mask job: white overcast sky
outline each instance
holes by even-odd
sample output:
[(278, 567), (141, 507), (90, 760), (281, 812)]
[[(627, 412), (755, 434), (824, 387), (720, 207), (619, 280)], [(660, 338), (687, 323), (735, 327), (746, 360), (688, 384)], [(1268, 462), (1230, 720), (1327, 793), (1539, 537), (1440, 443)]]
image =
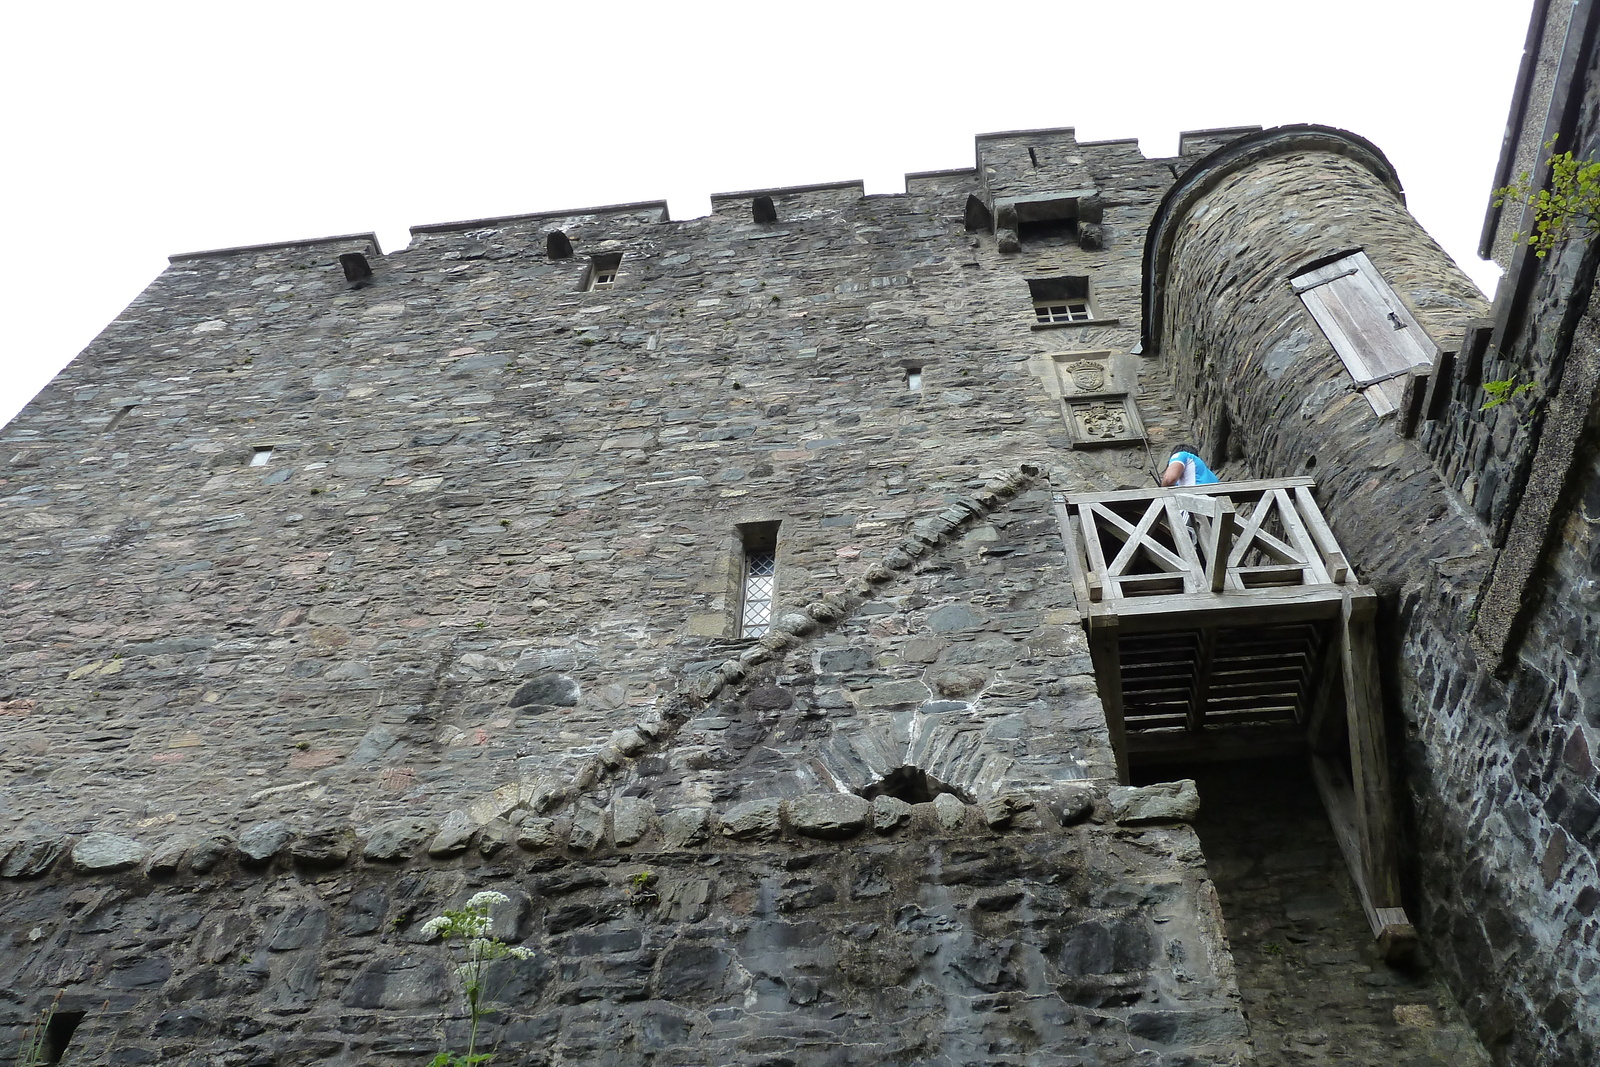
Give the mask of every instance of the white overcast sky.
[(949, 3), (813, 0), (781, 4), (603, 0), (300, 2), (11, 0), (0, 17), (0, 116), (7, 246), (0, 264), (0, 417), (7, 420), (165, 266), (168, 253), (375, 230), (387, 251), (405, 246), (408, 225), (666, 197), (675, 218), (705, 214), (710, 192), (862, 178), (869, 192), (902, 191), (904, 172), (970, 166), (977, 132), (1074, 125), (1081, 140), (1138, 137), (1146, 155), (1174, 154), (1180, 129), (1310, 122), (1340, 126), (1372, 139), (1396, 165), (1416, 216), (1485, 288), (1497, 274), (1474, 256), (1530, 10), (1529, 0), (1160, 0)]

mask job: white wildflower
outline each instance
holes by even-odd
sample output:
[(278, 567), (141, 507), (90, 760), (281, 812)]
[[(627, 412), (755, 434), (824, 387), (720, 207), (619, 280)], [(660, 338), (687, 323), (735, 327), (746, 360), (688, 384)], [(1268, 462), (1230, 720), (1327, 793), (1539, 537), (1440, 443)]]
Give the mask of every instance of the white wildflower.
[(446, 916), (438, 916), (426, 922), (423, 926), (421, 931), (424, 937), (431, 938), (442, 935), (450, 927), (450, 919)]
[(496, 891), (481, 891), (473, 896), (467, 901), (466, 908), (471, 909), (488, 908), (495, 905), (509, 904), (510, 898), (506, 895)]
[(507, 948), (507, 955), (517, 959), (523, 960), (533, 958), (534, 952), (526, 947), (520, 946), (512, 946)]

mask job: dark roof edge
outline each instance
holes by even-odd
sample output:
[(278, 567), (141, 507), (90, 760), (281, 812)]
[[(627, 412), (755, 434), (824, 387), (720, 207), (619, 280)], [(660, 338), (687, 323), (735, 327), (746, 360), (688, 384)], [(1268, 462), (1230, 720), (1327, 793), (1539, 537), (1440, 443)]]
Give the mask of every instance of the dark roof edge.
[(170, 263), (175, 264), (179, 262), (204, 258), (221, 257), (267, 251), (360, 241), (370, 242), (377, 254), (382, 255), (382, 250), (375, 233), (357, 233), (317, 238), (237, 246), (175, 254), (168, 257)]
[(720, 201), (769, 196), (840, 190), (855, 188), (864, 190), (864, 179), (855, 179), (836, 182), (735, 191), (710, 194), (709, 200), (714, 204)]
[(1159, 350), (1167, 269), (1176, 227), (1191, 207), (1231, 175), (1279, 155), (1306, 150), (1326, 151), (1360, 162), (1390, 187), (1403, 206), (1406, 197), (1393, 166), (1375, 144), (1349, 131), (1318, 125), (1305, 124), (1270, 128), (1234, 141), (1200, 158), (1169, 189), (1155, 213), (1146, 239), (1142, 277), (1142, 352), (1152, 355)]
[(595, 215), (619, 214), (658, 210), (662, 213), (661, 221), (669, 221), (667, 200), (649, 201), (481, 218), (442, 223), (411, 226), (408, 231), (413, 235), (454, 232), (482, 228), (494, 228), (522, 222)]
[(960, 168), (932, 170), (905, 173), (904, 178), (908, 183), (914, 180), (922, 180), (945, 177), (956, 177), (976, 174), (976, 167), (962, 167)]
[(1075, 126), (1064, 127), (1010, 130), (989, 132), (976, 135), (975, 141), (980, 142), (987, 140), (1010, 137), (1049, 134), (1069, 134), (1076, 140)]

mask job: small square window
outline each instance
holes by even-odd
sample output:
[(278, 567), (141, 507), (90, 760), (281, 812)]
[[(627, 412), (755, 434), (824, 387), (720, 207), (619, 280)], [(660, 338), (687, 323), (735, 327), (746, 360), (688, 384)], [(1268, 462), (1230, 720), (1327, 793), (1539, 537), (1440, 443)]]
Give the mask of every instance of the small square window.
[(1042, 324), (1055, 324), (1089, 322), (1099, 318), (1090, 297), (1090, 283), (1088, 277), (1057, 277), (1059, 278), (1027, 279), (1036, 322)]
[(1035, 313), (1037, 321), (1045, 323), (1079, 322), (1088, 321), (1093, 317), (1087, 301), (1068, 301), (1063, 303), (1035, 304)]
[(273, 446), (257, 446), (254, 449), (250, 464), (251, 467), (259, 467), (266, 466), (272, 457), (274, 450)]
[(594, 256), (591, 260), (584, 287), (587, 292), (612, 288), (616, 282), (620, 272), (620, 264), (623, 257), (623, 253), (608, 253)]
[(922, 389), (922, 367), (908, 367), (905, 371), (905, 380), (908, 391), (913, 392), (920, 392)]

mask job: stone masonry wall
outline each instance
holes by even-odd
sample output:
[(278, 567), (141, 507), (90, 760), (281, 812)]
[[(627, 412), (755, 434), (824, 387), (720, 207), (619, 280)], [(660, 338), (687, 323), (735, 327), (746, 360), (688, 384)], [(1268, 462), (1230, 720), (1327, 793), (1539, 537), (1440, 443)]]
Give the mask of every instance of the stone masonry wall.
[[(1400, 756), (1413, 807), (1417, 865), (1414, 901), (1426, 940), (1498, 1063), (1592, 1063), (1596, 1033), (1592, 1018), (1571, 1005), (1592, 993), (1596, 958), (1588, 916), (1593, 907), (1593, 848), (1559, 823), (1589, 825), (1587, 775), (1576, 694), (1548, 706), (1538, 727), (1507, 726), (1507, 707), (1544, 708), (1553, 679), (1574, 679), (1588, 620), (1556, 608), (1523, 657), (1530, 669), (1509, 695), (1476, 660), (1466, 636), (1492, 556), (1490, 532), (1436, 471), (1427, 454), (1374, 416), (1287, 283), (1299, 265), (1319, 256), (1361, 246), (1441, 348), (1448, 348), (1483, 302), (1371, 171), (1339, 156), (1313, 160), (1286, 154), (1233, 175), (1182, 221), (1167, 292), (1162, 351), (1201, 425), (1229, 424), (1248, 470), (1263, 475), (1314, 473), (1325, 512), (1358, 573), (1383, 594), (1383, 666), (1397, 726), (1390, 750)], [(1562, 567), (1543, 587), (1565, 603), (1591, 561), (1586, 524), (1578, 523)]]
[[(1078, 146), (1068, 131), (1036, 131), (1029, 178), (1046, 189), (1086, 179), (1104, 211), (1098, 249), (1049, 235), (1008, 253), (964, 218), (986, 166), (910, 177), (906, 195), (863, 197), (858, 184), (770, 191), (777, 221), (752, 218), (753, 192), (717, 196), (710, 217), (672, 222), (657, 203), (419, 227), (409, 249), (383, 257), (368, 236), (182, 256), (1, 434), (0, 707), (8, 787), (0, 801), (0, 862), (11, 1026), (57, 989), (88, 1014), (70, 1062), (415, 1062), (432, 1055), (447, 971), (414, 931), (431, 912), (481, 886), (517, 897), (507, 934), (536, 948), (495, 1031), (523, 1062), (1235, 1063), (1246, 1049), (1227, 952), (1193, 836), (1180, 826), (1142, 830), (1107, 790), (1114, 765), (1050, 506), (1053, 491), (1149, 485), (1149, 449), (1072, 450), (1056, 353), (1102, 353), (1161, 450), (1189, 433), (1164, 378), (1142, 376), (1137, 347), (1141, 236), (1178, 163), (1144, 159), (1130, 142)], [(760, 639), (737, 636), (741, 523), (778, 521), (776, 624)], [(1027, 277), (1090, 276), (1097, 321), (1036, 330)], [(637, 911), (622, 886), (643, 868), (660, 877), (660, 907)], [(593, 255), (623, 254), (615, 285), (583, 292)], [(337, 261), (363, 252), (374, 277), (352, 289)], [(907, 808), (900, 787), (934, 798)]]
[[(777, 195), (778, 223), (753, 223), (741, 198), (708, 218), (664, 223), (660, 206), (424, 230), (406, 252), (375, 259), (372, 286), (346, 289), (335, 256), (362, 241), (182, 257), (5, 431), (0, 508), (15, 535), (5, 546), (3, 701), (10, 768), (27, 782), (5, 817), (53, 819), (67, 829), (131, 827), (150, 819), (216, 822), (334, 808), (365, 818), (453, 807), (504, 784), (571, 772), (618, 730), (663, 708), (708, 646), (731, 636), (736, 522), (781, 519), (778, 601), (797, 606), (850, 583), (861, 566), (1000, 467), (1030, 459), (1056, 471), (1055, 484), (1138, 485), (1149, 477), (1140, 455), (1069, 454), (1060, 414), (1029, 360), (1052, 349), (1133, 347), (1140, 228), (1167, 168), (1121, 146), (1090, 159), (1116, 222), (1103, 252), (1045, 247), (1007, 258), (961, 226), (959, 178), (914, 180), (917, 194), (866, 198), (838, 189)], [(1097, 300), (1122, 325), (1032, 331), (1025, 271), (1097, 270)], [(625, 252), (615, 289), (578, 293), (587, 255)], [(1157, 387), (1141, 402), (1154, 432), (1179, 435)], [(560, 228), (575, 242), (575, 259), (549, 260), (544, 235)], [(922, 392), (906, 390), (907, 365), (923, 367)], [(529, 705), (557, 707), (559, 730)]]
[(446, 1039), (462, 1048), (465, 1022), (445, 949), (423, 929), (426, 920), (486, 887), (507, 895), (490, 932), (532, 953), (495, 964), (487, 981), (494, 1010), (482, 1035), (497, 1064), (1239, 1064), (1244, 1028), (1217, 905), (1195, 837), (1168, 798), (1125, 788), (1108, 799), (1090, 792), (1064, 793), (1050, 806), (979, 811), (943, 793), (936, 804), (824, 795), (726, 809), (686, 808), (636, 821), (621, 810), (582, 845), (551, 840), (537, 819), (520, 825), (511, 839), (482, 832), (431, 848), (402, 819), (367, 836), (302, 837), (273, 851), (207, 842), (130, 862), (127, 839), (95, 834), (74, 845), (73, 866), (38, 881), (8, 883), (0, 903), (4, 941), (0, 1042), (12, 1047), (32, 1012), (63, 987), (59, 1011), (85, 1013), (63, 1062), (78, 1064), (424, 1064)]

